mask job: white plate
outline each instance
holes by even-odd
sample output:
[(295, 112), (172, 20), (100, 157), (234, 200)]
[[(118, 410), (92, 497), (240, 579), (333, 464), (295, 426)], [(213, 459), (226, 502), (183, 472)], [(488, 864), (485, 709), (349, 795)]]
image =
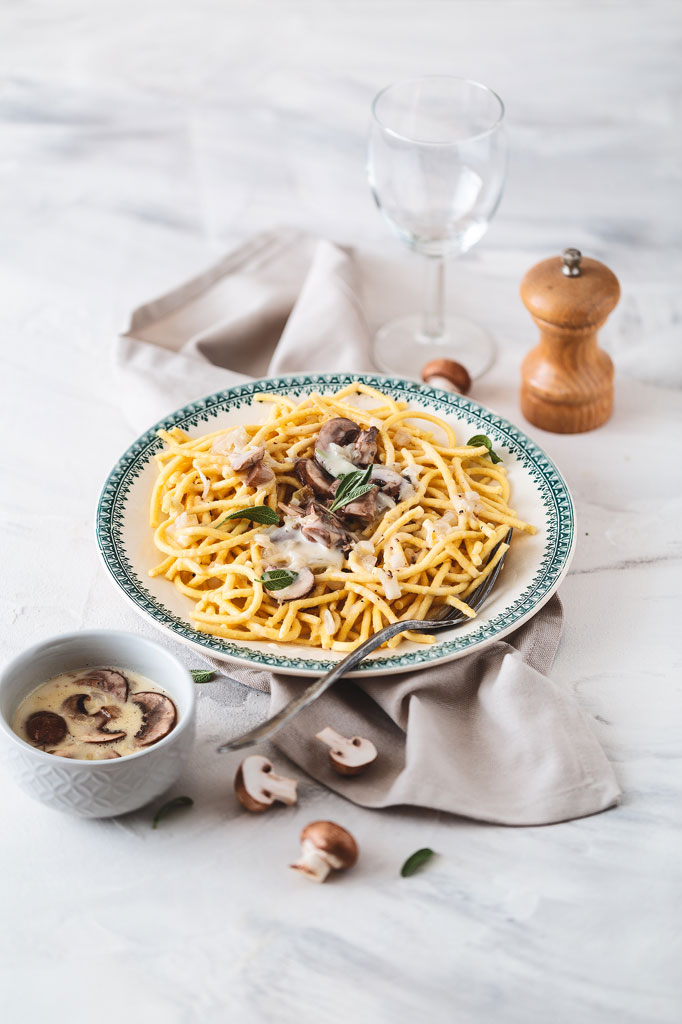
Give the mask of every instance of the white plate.
[(225, 640), (197, 631), (190, 618), (193, 603), (163, 577), (149, 578), (147, 572), (159, 560), (148, 519), (149, 496), (157, 473), (153, 455), (164, 446), (156, 434), (157, 429), (178, 426), (196, 436), (244, 423), (258, 422), (267, 415), (268, 406), (253, 403), (254, 394), (268, 392), (299, 398), (315, 391), (330, 395), (357, 379), (397, 399), (407, 401), (411, 408), (428, 411), (450, 422), (462, 442), (478, 432), (488, 435), (507, 468), (512, 490), (511, 503), (521, 518), (538, 527), (536, 536), (515, 533), (505, 566), (490, 597), (476, 618), (457, 628), (437, 634), (434, 645), (419, 645), (404, 641), (397, 649), (371, 654), (352, 674), (365, 676), (404, 671), (457, 658), (479, 650), (514, 630), (543, 607), (564, 577), (572, 557), (575, 539), (575, 518), (572, 497), (559, 471), (539, 447), (511, 423), (466, 398), (403, 379), (362, 374), (318, 374), (262, 379), (218, 393), (179, 409), (146, 432), (121, 457), (107, 479), (98, 503), (96, 527), (97, 541), (104, 564), (118, 587), (142, 615), (200, 652), (228, 661), (300, 675), (318, 674), (331, 668), (343, 655), (296, 645), (267, 642)]

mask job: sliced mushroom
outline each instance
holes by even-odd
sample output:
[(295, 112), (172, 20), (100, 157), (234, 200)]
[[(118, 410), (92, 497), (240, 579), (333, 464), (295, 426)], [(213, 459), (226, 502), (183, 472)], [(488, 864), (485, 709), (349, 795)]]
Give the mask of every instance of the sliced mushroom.
[(82, 733), (77, 738), (82, 742), (90, 744), (98, 744), (118, 741), (126, 736), (126, 731), (111, 731), (105, 728), (113, 716), (112, 716), (104, 709), (102, 709), (94, 715), (89, 716), (91, 720), (90, 732)]
[(345, 869), (354, 866), (358, 857), (358, 847), (352, 835), (342, 827), (330, 821), (316, 821), (305, 827), (301, 834), (301, 857), (291, 867), (304, 873), (308, 878), (323, 883), (331, 871)]
[(298, 478), (303, 484), (312, 488), (316, 495), (325, 498), (332, 497), (338, 486), (338, 481), (328, 473), (313, 459), (298, 459), (295, 465), (295, 472)]
[(331, 727), (327, 727), (315, 735), (317, 739), (329, 746), (329, 758), (331, 765), (340, 775), (356, 775), (363, 771), (377, 759), (377, 750), (375, 746), (370, 740), (358, 737), (347, 738), (338, 733)]
[(351, 461), (355, 464), (362, 467), (367, 466), (374, 461), (377, 451), (378, 428), (371, 427), (366, 430), (362, 430), (358, 435), (354, 441), (352, 447)]
[(83, 693), (75, 693), (66, 698), (61, 705), (61, 710), (69, 717), (77, 721), (85, 720), (90, 716), (86, 706), (90, 699), (90, 695)]
[(30, 742), (37, 746), (55, 745), (60, 743), (67, 734), (67, 725), (63, 717), (53, 712), (47, 711), (39, 711), (31, 714), (25, 722), (25, 729)]
[(358, 498), (350, 502), (342, 507), (339, 512), (343, 517), (350, 516), (364, 521), (369, 522), (375, 518), (377, 514), (377, 488), (375, 487)]
[[(313, 589), (315, 585), (315, 577), (311, 570), (307, 567), (303, 567), (297, 570), (297, 578), (287, 587), (277, 590), (267, 591), (279, 602), (300, 599), (308, 595)], [(265, 589), (267, 590), (267, 584), (264, 584)]]
[(272, 469), (261, 461), (250, 468), (246, 478), (247, 485), (254, 488), (268, 484), (275, 480), (275, 475)]
[(331, 549), (336, 548), (347, 551), (353, 547), (357, 539), (334, 514), (329, 512), (325, 507), (316, 502), (312, 502), (307, 506), (305, 518), (301, 523), (301, 532), (304, 538), (314, 542), (318, 542)]
[(258, 446), (230, 455), (228, 458), (231, 468), (236, 472), (240, 472), (255, 466), (263, 460), (266, 449), (262, 446)]
[(372, 482), (377, 484), (383, 493), (389, 497), (397, 499), (404, 493), (406, 489), (413, 489), (409, 483), (405, 478), (395, 471), (386, 466), (377, 464), (373, 466), (371, 478)]
[(88, 686), (101, 689), (111, 694), (122, 702), (126, 702), (128, 695), (128, 681), (122, 673), (115, 670), (105, 669), (101, 669), (90, 673), (85, 677), (77, 680), (78, 684), (82, 686)]
[(289, 504), (281, 502), (277, 505), (279, 510), (284, 516), (295, 518), (301, 517), (305, 515), (305, 509), (302, 505)]
[(344, 417), (337, 417), (325, 422), (322, 426), (319, 432), (316, 446), (322, 448), (327, 448), (329, 444), (334, 444), (342, 446), (354, 440), (361, 433), (360, 428), (356, 423), (349, 419)]
[(77, 693), (69, 696), (63, 702), (61, 708), (65, 715), (75, 721), (82, 722), (89, 721), (91, 731), (77, 736), (81, 741), (87, 743), (100, 743), (113, 742), (126, 736), (126, 731), (111, 732), (104, 727), (112, 720), (120, 716), (120, 710), (112, 705), (104, 706), (93, 712), (89, 711), (87, 706), (92, 696), (84, 693)]
[(140, 746), (148, 746), (164, 738), (175, 726), (177, 718), (177, 710), (172, 700), (164, 694), (151, 691), (132, 693), (130, 700), (141, 708), (143, 716), (143, 722), (141, 727), (134, 736)]
[(273, 763), (259, 754), (248, 757), (240, 764), (234, 780), (235, 793), (240, 803), (248, 810), (254, 812), (266, 811), (276, 800), (290, 806), (297, 802), (297, 780), (283, 777), (273, 772)]

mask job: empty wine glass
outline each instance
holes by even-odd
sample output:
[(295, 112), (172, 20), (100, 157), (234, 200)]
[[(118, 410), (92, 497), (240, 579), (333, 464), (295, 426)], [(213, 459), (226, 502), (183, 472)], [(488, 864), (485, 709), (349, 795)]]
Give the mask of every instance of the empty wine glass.
[(483, 84), (448, 76), (427, 76), (396, 83), (379, 92), (373, 101), (368, 153), (368, 177), (374, 200), (392, 229), (406, 245), (427, 257), (427, 287), (423, 314), (396, 319), (380, 329), (374, 340), (373, 359), (380, 369), (414, 378), (427, 360), (444, 357), (461, 362), (474, 378), (491, 366), (495, 346), (487, 330), (461, 317), (444, 315), (444, 260), (449, 256), (466, 252), (483, 236), (500, 201), (506, 172), (506, 143), (503, 129), (504, 105), (498, 96)]

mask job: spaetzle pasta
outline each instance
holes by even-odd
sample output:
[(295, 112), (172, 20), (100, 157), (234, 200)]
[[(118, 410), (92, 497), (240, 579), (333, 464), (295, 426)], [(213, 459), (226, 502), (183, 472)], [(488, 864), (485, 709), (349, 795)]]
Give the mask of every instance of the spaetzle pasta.
[[(233, 640), (277, 641), (346, 652), (391, 621), (426, 617), (437, 605), (451, 605), (474, 617), (466, 601), (508, 547), (502, 543), (491, 560), (490, 553), (512, 527), (531, 534), (536, 531), (509, 506), (510, 490), (504, 466), (490, 462), (488, 447), (459, 444), (451, 425), (428, 412), (416, 411), (357, 381), (332, 396), (314, 393), (297, 402), (283, 395), (255, 395), (255, 401), (270, 406), (265, 421), (192, 438), (179, 429), (158, 432), (166, 445), (156, 456), (158, 475), (151, 498), (150, 522), (162, 560), (149, 573), (166, 578), (194, 603), (191, 617), (198, 631)], [(387, 642), (393, 648), (404, 639), (432, 644), (433, 636), (408, 632)], [(359, 485), (360, 496), (343, 504), (345, 488)], [(226, 518), (246, 511), (264, 519)], [(340, 442), (321, 441), (334, 435)]]

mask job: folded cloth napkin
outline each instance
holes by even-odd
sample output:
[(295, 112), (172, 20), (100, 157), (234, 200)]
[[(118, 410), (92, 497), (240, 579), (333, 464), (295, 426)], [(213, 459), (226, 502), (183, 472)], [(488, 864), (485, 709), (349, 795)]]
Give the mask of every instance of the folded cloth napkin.
[[(326, 786), (364, 807), (422, 806), (507, 825), (542, 825), (596, 813), (618, 803), (620, 791), (611, 767), (572, 696), (547, 678), (559, 643), (562, 623), (561, 605), (556, 595), (536, 616), (510, 636), (473, 655), (411, 673), (342, 681), (277, 733), (274, 742), (289, 758)], [(370, 370), (368, 330), (359, 298), (361, 291), (357, 261), (349, 251), (291, 229), (259, 236), (203, 274), (134, 313), (128, 331), (119, 341), (117, 364), (128, 415), (135, 428), (142, 429), (177, 406), (257, 375), (301, 371)], [(374, 741), (380, 757), (364, 775), (347, 779), (329, 767), (327, 748), (313, 737), (328, 724), (346, 736), (361, 735)], [(229, 673), (247, 685), (271, 692), (271, 713), (278, 710), (307, 684), (304, 679), (232, 666)], [(211, 661), (220, 672), (225, 663)]]

